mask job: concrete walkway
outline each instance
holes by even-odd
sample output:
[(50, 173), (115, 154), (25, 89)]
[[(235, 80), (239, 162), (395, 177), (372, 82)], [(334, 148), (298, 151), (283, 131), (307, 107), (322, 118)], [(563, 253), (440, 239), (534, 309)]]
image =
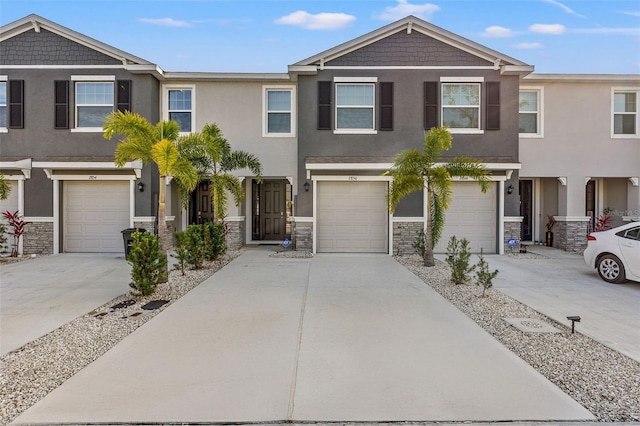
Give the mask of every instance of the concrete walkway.
[(541, 246), (530, 246), (529, 251), (546, 257), (538, 259), (520, 259), (504, 256), (486, 256), (492, 268), (501, 270), (493, 284), (496, 289), (562, 324), (571, 325), (566, 317), (570, 315), (581, 315), (581, 322), (576, 324), (577, 331), (635, 360), (640, 362), (640, 283), (628, 281), (622, 284), (610, 284), (600, 279), (596, 271), (586, 265), (581, 255)]
[(594, 420), (590, 413), (496, 341), (407, 270), (386, 255), (318, 255), (312, 259), (268, 258), (269, 250), (249, 250), (128, 337), (15, 420), (14, 424), (71, 423), (139, 423), (317, 421), (531, 421)]
[(48, 256), (12, 264), (2, 265), (0, 269), (0, 355), (4, 355), (50, 332), (80, 316), (129, 291), (130, 273), (131, 268), (124, 258), (123, 254), (64, 254)]

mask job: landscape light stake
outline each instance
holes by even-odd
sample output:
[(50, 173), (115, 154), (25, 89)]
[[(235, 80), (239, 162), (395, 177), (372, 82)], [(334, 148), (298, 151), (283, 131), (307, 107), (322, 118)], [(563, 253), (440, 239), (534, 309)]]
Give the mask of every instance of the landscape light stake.
[(567, 319), (571, 321), (572, 321), (572, 334), (574, 334), (575, 328), (575, 322), (580, 322), (581, 318), (580, 316), (567, 316)]

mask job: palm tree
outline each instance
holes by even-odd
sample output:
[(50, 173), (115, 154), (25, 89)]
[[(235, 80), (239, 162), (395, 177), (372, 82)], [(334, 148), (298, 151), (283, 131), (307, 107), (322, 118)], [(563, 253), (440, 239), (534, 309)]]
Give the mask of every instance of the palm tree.
[(155, 163), (158, 167), (159, 177), (158, 234), (159, 241), (161, 250), (166, 254), (171, 245), (166, 224), (165, 211), (165, 192), (167, 176), (172, 176), (180, 186), (190, 191), (196, 188), (198, 180), (198, 175), (194, 166), (187, 160), (181, 157), (175, 142), (179, 134), (179, 124), (173, 121), (161, 121), (154, 126), (145, 118), (136, 113), (115, 111), (105, 118), (103, 129), (105, 138), (110, 139), (116, 134), (121, 134), (125, 136), (115, 148), (115, 166), (122, 167), (128, 161), (142, 160), (143, 164)]
[(7, 199), (10, 193), (11, 189), (7, 180), (4, 174), (0, 172), (0, 200), (4, 200)]
[(434, 266), (433, 248), (440, 239), (445, 221), (445, 212), (448, 208), (452, 195), (451, 185), (453, 177), (467, 177), (477, 180), (483, 193), (489, 188), (488, 172), (479, 160), (468, 157), (457, 157), (445, 162), (441, 162), (443, 152), (450, 149), (452, 145), (452, 136), (446, 127), (434, 127), (425, 134), (423, 153), (417, 150), (406, 150), (397, 155), (391, 169), (388, 173), (394, 177), (388, 196), (388, 201), (391, 212), (395, 212), (395, 208), (402, 198), (413, 192), (426, 189), (429, 209), (425, 234), (425, 245), (424, 266)]
[[(182, 157), (187, 159), (194, 165), (198, 172), (198, 181), (210, 180), (212, 196), (211, 203), (217, 221), (223, 221), (227, 214), (227, 205), (229, 192), (233, 197), (237, 207), (243, 199), (244, 193), (242, 183), (239, 178), (230, 172), (247, 168), (260, 182), (262, 177), (262, 167), (258, 158), (253, 154), (243, 151), (232, 151), (229, 142), (224, 138), (218, 124), (205, 124), (201, 132), (192, 134), (179, 138), (177, 145)], [(188, 193), (181, 190), (182, 201), (188, 200)]]

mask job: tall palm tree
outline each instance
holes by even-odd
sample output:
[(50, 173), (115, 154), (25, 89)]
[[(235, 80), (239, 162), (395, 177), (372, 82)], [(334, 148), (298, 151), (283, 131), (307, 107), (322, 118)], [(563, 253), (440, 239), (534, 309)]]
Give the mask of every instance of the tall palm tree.
[(145, 164), (156, 163), (159, 174), (158, 236), (161, 249), (166, 254), (171, 245), (166, 224), (165, 209), (165, 192), (167, 176), (173, 176), (180, 186), (192, 191), (196, 187), (198, 180), (198, 175), (194, 166), (187, 160), (181, 157), (175, 142), (179, 135), (179, 124), (173, 121), (161, 121), (154, 126), (145, 118), (136, 113), (115, 111), (105, 118), (103, 129), (105, 139), (111, 139), (116, 133), (124, 136), (115, 149), (115, 160), (116, 166), (121, 167), (128, 161), (140, 160)]
[[(217, 221), (223, 221), (227, 214), (228, 193), (233, 196), (236, 207), (240, 204), (244, 197), (244, 192), (241, 180), (230, 172), (247, 168), (260, 181), (262, 177), (262, 167), (258, 158), (253, 154), (243, 151), (232, 151), (230, 144), (223, 136), (222, 132), (216, 123), (205, 125), (201, 132), (192, 134), (179, 138), (177, 145), (182, 157), (187, 159), (194, 165), (198, 172), (198, 181), (210, 180), (212, 195), (211, 199), (213, 211)], [(187, 198), (188, 194), (182, 191), (181, 196), (184, 203)]]
[(425, 245), (424, 266), (434, 266), (433, 248), (440, 239), (445, 221), (445, 212), (448, 208), (452, 195), (452, 177), (467, 177), (477, 180), (483, 193), (489, 188), (488, 172), (480, 161), (469, 157), (457, 157), (442, 163), (442, 153), (452, 147), (452, 136), (446, 127), (435, 127), (425, 134), (423, 153), (417, 150), (406, 150), (397, 155), (391, 169), (388, 173), (394, 177), (388, 196), (389, 209), (394, 212), (397, 205), (406, 195), (423, 189), (427, 191), (427, 204), (429, 208), (425, 233)]

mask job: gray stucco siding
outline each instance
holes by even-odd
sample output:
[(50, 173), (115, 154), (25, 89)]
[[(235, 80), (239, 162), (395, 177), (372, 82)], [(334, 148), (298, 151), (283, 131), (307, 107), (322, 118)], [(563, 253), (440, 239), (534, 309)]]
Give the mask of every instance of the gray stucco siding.
[(46, 30), (42, 28), (39, 33), (32, 30), (19, 34), (4, 41), (0, 45), (0, 63), (8, 65), (112, 65), (123, 64), (119, 60)]

